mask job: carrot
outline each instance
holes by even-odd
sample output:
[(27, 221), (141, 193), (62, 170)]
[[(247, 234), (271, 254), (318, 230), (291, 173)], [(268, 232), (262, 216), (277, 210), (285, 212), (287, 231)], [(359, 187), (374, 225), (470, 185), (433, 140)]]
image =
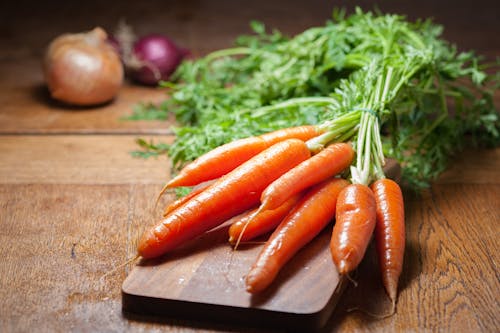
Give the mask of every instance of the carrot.
[(195, 196), (200, 193), (208, 187), (208, 185), (206, 186), (201, 186), (192, 190), (191, 192), (184, 196), (177, 199), (171, 203), (164, 209), (163, 216), (166, 217), (169, 213), (173, 211), (191, 199)]
[(336, 202), (339, 192), (349, 184), (346, 180), (338, 178), (334, 178), (316, 185), (306, 192), (303, 198), (301, 198), (293, 210), (284, 219), (270, 237), (262, 249), (257, 259), (246, 277), (246, 281), (247, 291), (251, 293), (257, 293), (263, 290), (271, 284), (281, 269), (293, 256), (297, 252), (317, 235), (335, 216)]
[(167, 188), (182, 186), (193, 186), (198, 184), (207, 180), (215, 179), (227, 173), (242, 163), (266, 149), (268, 146), (265, 141), (258, 137), (250, 137), (233, 141), (218, 147), (199, 157), (195, 160), (187, 165), (172, 179), (166, 185)]
[(290, 139), (276, 144), (255, 156), (212, 184), (206, 189), (172, 212), (155, 226), (145, 232), (138, 245), (138, 254), (145, 259), (159, 256), (219, 225), (228, 219), (258, 204), (260, 195), (263, 189), (282, 174), (304, 160), (310, 157), (310, 153), (305, 143), (297, 139)]
[(337, 202), (336, 221), (333, 229), (330, 247), (333, 260), (338, 269), (340, 274), (347, 274), (356, 268), (361, 262), (374, 230), (376, 221), (376, 203), (373, 192), (368, 186), (360, 184), (351, 184), (340, 192)]
[(298, 165), (283, 175), (267, 187), (262, 194), (261, 199), (262, 205), (261, 210), (274, 209), (278, 207), (291, 196), (309, 187), (335, 175), (347, 168), (351, 163), (354, 157), (354, 151), (351, 145), (347, 143), (337, 143), (329, 146), (307, 160)]
[(269, 146), (273, 145), (279, 142), (290, 138), (294, 138), (306, 141), (323, 133), (325, 131), (316, 126), (310, 125), (299, 126), (286, 128), (274, 131), (260, 135), (260, 138), (264, 140), (267, 144)]
[(276, 228), (282, 220), (290, 211), (300, 198), (300, 195), (294, 195), (277, 208), (273, 210), (267, 210), (263, 211), (256, 208), (245, 213), (237, 219), (238, 220), (231, 224), (228, 232), (229, 234), (229, 243), (233, 245), (235, 244), (237, 240), (243, 241), (247, 241), (264, 234)]
[(388, 179), (381, 179), (374, 182), (371, 187), (376, 199), (377, 210), (376, 217), (375, 238), (383, 284), (390, 299), (395, 304), (397, 293), (399, 277), (402, 271), (405, 243), (404, 205), (402, 192), (398, 184), (392, 180)]
[(322, 133), (316, 126), (309, 125), (301, 126), (286, 128), (257, 136), (236, 140), (218, 147), (201, 156), (183, 168), (177, 176), (170, 180), (162, 191), (163, 194), (167, 188), (182, 186), (193, 186), (205, 181), (215, 179), (229, 172), (244, 162), (271, 146), (281, 141), (292, 138), (299, 139), (305, 141)]

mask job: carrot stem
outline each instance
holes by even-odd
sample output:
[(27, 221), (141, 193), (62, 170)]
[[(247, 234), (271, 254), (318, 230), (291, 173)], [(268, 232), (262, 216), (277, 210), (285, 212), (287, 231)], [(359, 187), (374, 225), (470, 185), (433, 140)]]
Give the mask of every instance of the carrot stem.
[(271, 105), (262, 107), (252, 110), (246, 110), (246, 112), (251, 112), (253, 118), (261, 117), (270, 112), (277, 111), (281, 109), (287, 109), (285, 108), (295, 107), (303, 105), (329, 105), (338, 101), (330, 97), (298, 97), (296, 98), (292, 98), (285, 101), (281, 102)]

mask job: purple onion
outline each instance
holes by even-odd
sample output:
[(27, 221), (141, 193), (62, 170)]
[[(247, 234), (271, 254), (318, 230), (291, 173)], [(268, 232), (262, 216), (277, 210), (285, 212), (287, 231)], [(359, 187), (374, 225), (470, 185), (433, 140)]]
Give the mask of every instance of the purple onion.
[(133, 55), (136, 60), (136, 65), (130, 68), (132, 78), (143, 84), (151, 85), (155, 85), (160, 81), (167, 80), (181, 62), (186, 52), (178, 48), (173, 41), (166, 37), (158, 34), (150, 34), (139, 39), (134, 43), (133, 50)]

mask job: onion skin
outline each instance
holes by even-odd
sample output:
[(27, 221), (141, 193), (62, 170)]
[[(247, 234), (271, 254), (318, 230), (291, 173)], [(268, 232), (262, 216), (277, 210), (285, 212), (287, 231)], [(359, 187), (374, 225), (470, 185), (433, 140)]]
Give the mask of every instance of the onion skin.
[(45, 55), (43, 66), (45, 78), (51, 95), (54, 99), (73, 105), (85, 106), (96, 105), (108, 102), (116, 96), (122, 84), (124, 75), (123, 66), (119, 56), (115, 50), (107, 41), (107, 33), (102, 29), (98, 27), (88, 32), (76, 34), (65, 34), (58, 37), (51, 42)]

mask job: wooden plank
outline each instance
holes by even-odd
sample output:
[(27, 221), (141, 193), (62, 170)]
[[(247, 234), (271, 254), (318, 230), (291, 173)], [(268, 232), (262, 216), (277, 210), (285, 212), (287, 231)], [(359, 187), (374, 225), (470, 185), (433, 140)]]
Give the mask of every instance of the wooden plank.
[(459, 153), (452, 159), (448, 169), (437, 179), (435, 183), (443, 184), (450, 183), (460, 183), (491, 184), (500, 184), (500, 149), (469, 149)]
[[(158, 186), (168, 180), (170, 172), (170, 164), (165, 156), (146, 159), (131, 157), (130, 152), (138, 149), (134, 135), (88, 135), (14, 136), (0, 136), (0, 184), (23, 183), (116, 184), (158, 184)], [(151, 136), (143, 138), (155, 142), (171, 142), (172, 136)]]
[(104, 277), (106, 273), (127, 260), (132, 250), (130, 245), (135, 236), (131, 228), (134, 219), (147, 220), (152, 212), (151, 197), (154, 193), (154, 186), (146, 185), (139, 191), (135, 185), (54, 185), (50, 184), (36, 185), (2, 185), (0, 187), (0, 254), (2, 258), (0, 267), (0, 331), (5, 332), (44, 331), (70, 331), (77, 327), (79, 331), (118, 331), (129, 326), (119, 318), (119, 284), (126, 274), (126, 269), (119, 270), (114, 274)]
[[(150, 223), (160, 211), (155, 211), (153, 198), (157, 195), (157, 186), (126, 184), (113, 185), (37, 184), (0, 184), (0, 294), (0, 332), (67, 332), (71, 331), (88, 332), (136, 332), (140, 331), (191, 332), (193, 326), (186, 327), (187, 323), (176, 319), (161, 324), (139, 317), (124, 319), (121, 308), (121, 285), (133, 264), (124, 264), (135, 255), (136, 242), (146, 225)], [(213, 326), (203, 328), (203, 332), (231, 331), (231, 327), (227, 325)]]

